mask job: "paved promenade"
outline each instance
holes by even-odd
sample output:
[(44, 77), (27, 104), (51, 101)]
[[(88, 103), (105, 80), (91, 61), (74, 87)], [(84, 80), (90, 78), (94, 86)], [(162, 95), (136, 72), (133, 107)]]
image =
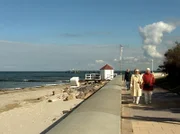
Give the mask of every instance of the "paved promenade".
[(121, 78), (122, 77), (118, 76), (116, 78), (109, 82), (88, 98), (83, 101), (78, 106), (74, 108), (67, 114), (55, 122), (41, 133), (42, 134), (121, 134), (121, 126), (120, 128), (121, 122), (120, 118), (121, 116), (121, 104), (120, 106), (121, 98), (121, 88), (120, 84)]
[(152, 104), (145, 105), (144, 102), (143, 95), (141, 98), (140, 104), (138, 105), (132, 103), (132, 97), (130, 96), (130, 92), (125, 90), (122, 91), (122, 105), (123, 103), (122, 110), (122, 134), (180, 134), (180, 96), (175, 95), (177, 94), (169, 93), (164, 90), (159, 88), (155, 88), (152, 100)]

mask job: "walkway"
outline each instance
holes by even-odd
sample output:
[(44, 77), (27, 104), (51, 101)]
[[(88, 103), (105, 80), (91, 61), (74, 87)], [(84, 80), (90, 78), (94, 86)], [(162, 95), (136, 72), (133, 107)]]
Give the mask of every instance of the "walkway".
[(155, 88), (155, 90), (153, 96), (153, 100), (152, 104), (146, 105), (144, 103), (143, 96), (139, 105), (133, 104), (132, 103), (132, 97), (130, 96), (130, 92), (125, 90), (122, 91), (122, 102), (123, 106), (122, 107), (122, 134), (179, 134), (180, 132), (180, 96), (176, 96), (178, 95), (172, 93), (168, 93), (168, 92), (159, 88)]

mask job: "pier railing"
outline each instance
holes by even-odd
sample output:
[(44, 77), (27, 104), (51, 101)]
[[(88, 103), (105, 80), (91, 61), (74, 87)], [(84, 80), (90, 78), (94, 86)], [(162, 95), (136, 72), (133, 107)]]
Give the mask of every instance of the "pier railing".
[(113, 79), (113, 80), (109, 82), (103, 87), (91, 96), (76, 107), (71, 113), (57, 121), (41, 133), (42, 134), (121, 134), (121, 82), (122, 76), (118, 76)]
[(93, 81), (96, 80), (101, 80), (101, 75), (96, 73), (93, 73), (89, 74), (85, 74), (85, 79), (86, 81), (93, 80)]

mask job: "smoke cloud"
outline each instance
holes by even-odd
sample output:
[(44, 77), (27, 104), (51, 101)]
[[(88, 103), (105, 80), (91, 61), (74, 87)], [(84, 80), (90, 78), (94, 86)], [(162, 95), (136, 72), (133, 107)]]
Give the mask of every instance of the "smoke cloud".
[(158, 45), (162, 42), (163, 34), (165, 33), (169, 33), (173, 31), (176, 27), (175, 25), (162, 22), (162, 21), (159, 22), (147, 25), (144, 27), (139, 27), (139, 31), (141, 36), (143, 40), (143, 47), (142, 47), (144, 51), (144, 55), (147, 57), (156, 58), (162, 58), (163, 56), (162, 54), (157, 51), (157, 45)]

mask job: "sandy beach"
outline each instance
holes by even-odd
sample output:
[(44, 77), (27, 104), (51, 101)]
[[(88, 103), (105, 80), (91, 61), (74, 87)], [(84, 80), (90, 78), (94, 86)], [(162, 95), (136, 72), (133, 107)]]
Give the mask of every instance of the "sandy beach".
[[(101, 87), (106, 83), (96, 84), (87, 84), (81, 83), (81, 87), (74, 89), (70, 88), (70, 85), (66, 84), (62, 85), (51, 86), (41, 87), (27, 88), (19, 90), (7, 91), (0, 91), (0, 133), (3, 134), (38, 134), (41, 132), (57, 120), (61, 118), (65, 113), (62, 111), (68, 111), (84, 100), (86, 98), (95, 91)], [(53, 96), (53, 92), (55, 93)]]

